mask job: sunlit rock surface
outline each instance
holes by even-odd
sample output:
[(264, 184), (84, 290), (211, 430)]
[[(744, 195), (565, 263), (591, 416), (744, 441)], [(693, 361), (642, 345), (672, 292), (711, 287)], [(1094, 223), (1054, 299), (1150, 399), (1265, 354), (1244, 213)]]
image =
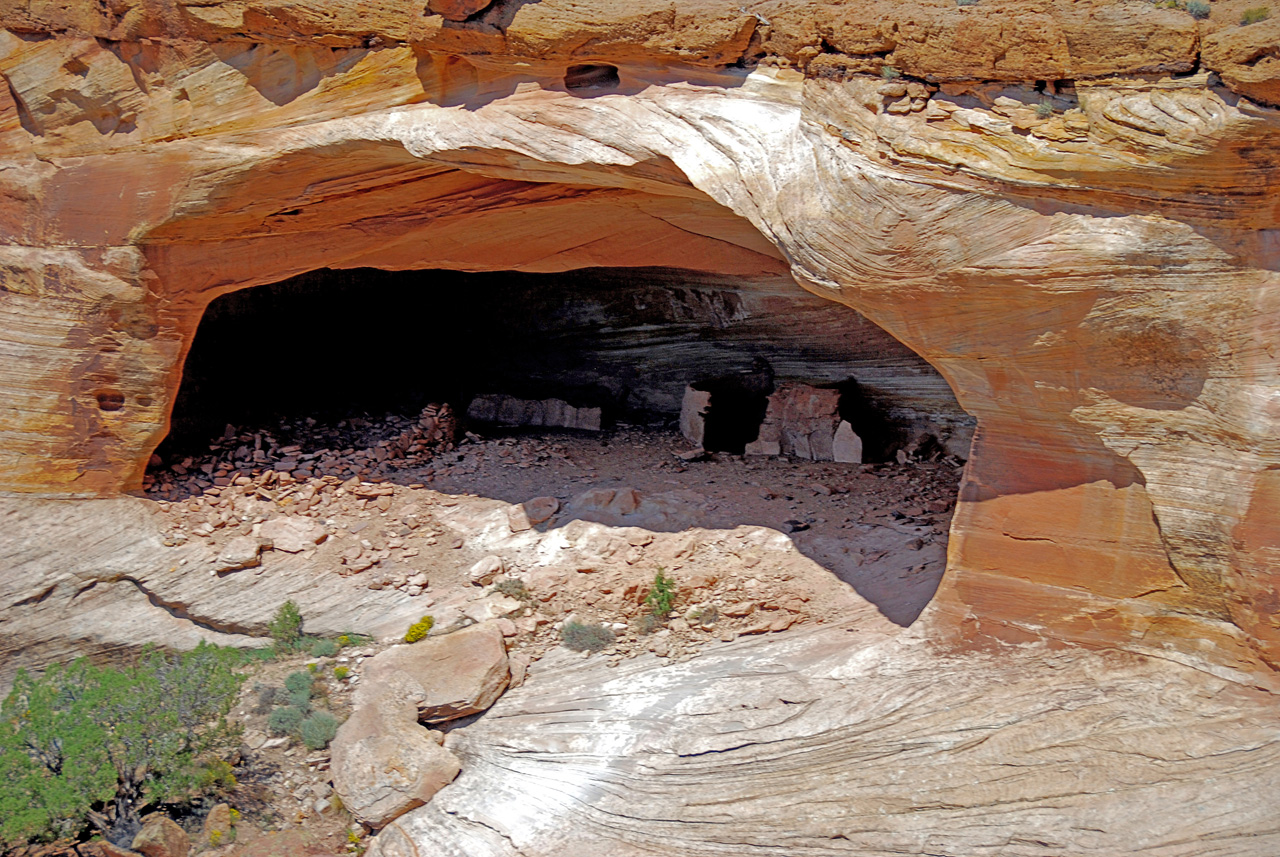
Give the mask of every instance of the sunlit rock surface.
[[(550, 271), (597, 266), (683, 267), (730, 277), (792, 276), (803, 288), (858, 310), (938, 368), (978, 427), (950, 541), (947, 577), (917, 630), (954, 649), (1006, 653), (1010, 642), (1073, 642), (1152, 655), (1240, 683), (1277, 686), (1280, 535), (1277, 193), (1276, 20), (1240, 27), (1244, 0), (1216, 1), (1206, 21), (1136, 0), (843, 3), (495, 3), (476, 12), (382, 2), (34, 3), (0, 3), (0, 148), (0, 489), (22, 495), (99, 498), (134, 489), (166, 426), (185, 354), (204, 307), (217, 295), (322, 267)], [(1069, 853), (1085, 839), (1071, 812), (1059, 809), (1045, 853)], [(1149, 834), (1152, 854), (1246, 853), (1225, 844), (1216, 852)], [(918, 698), (917, 714), (966, 720), (943, 694)], [(1212, 840), (1187, 801), (1160, 818)], [(868, 825), (815, 827), (856, 846)], [(999, 850), (955, 831), (941, 849)], [(22, 580), (8, 609), (45, 596)], [(1040, 853), (1010, 832), (1002, 853)], [(21, 501), (6, 539), (25, 539)], [(804, 748), (786, 745), (784, 765), (799, 764)], [(429, 808), (421, 831), (444, 830)], [(1275, 785), (1254, 771), (1255, 794)], [(952, 806), (943, 788), (926, 805)], [(646, 827), (636, 849), (663, 834)]]

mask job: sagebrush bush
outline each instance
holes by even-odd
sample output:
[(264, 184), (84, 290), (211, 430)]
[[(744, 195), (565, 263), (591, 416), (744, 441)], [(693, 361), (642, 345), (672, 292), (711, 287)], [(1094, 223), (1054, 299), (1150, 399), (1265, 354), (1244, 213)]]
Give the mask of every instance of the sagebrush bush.
[(414, 643), (426, 637), (433, 626), (434, 620), (432, 616), (428, 615), (422, 617), (420, 621), (411, 625), (405, 635), (404, 640), (407, 643)]
[(337, 641), (330, 639), (318, 639), (311, 646), (310, 653), (312, 657), (333, 657), (339, 652), (339, 645)]
[(688, 619), (691, 625), (711, 626), (720, 619), (720, 615), (718, 609), (713, 605), (708, 605), (692, 612), (688, 615)]
[(310, 672), (297, 671), (289, 675), (285, 681), (288, 704), (300, 710), (305, 713), (309, 708), (310, 700), (314, 694), (314, 679)]
[(611, 629), (603, 625), (583, 623), (572, 621), (565, 624), (562, 630), (562, 639), (566, 647), (576, 651), (584, 651), (597, 652), (609, 647), (615, 642), (615, 634)]
[(305, 692), (310, 696), (313, 683), (313, 678), (308, 672), (296, 671), (287, 676), (284, 683), (286, 689), (291, 695)]
[(1053, 115), (1054, 111), (1052, 103), (1047, 100), (1043, 100), (1036, 106), (1035, 110), (1037, 117), (1041, 119), (1048, 119)]
[(335, 736), (338, 726), (337, 718), (327, 712), (319, 711), (302, 720), (299, 727), (299, 731), (304, 744), (308, 749), (315, 750), (325, 749)]
[(277, 692), (281, 689), (274, 686), (260, 684), (255, 687), (256, 699), (255, 705), (253, 709), (253, 713), (259, 715), (265, 715), (269, 713), (277, 697)]
[(1270, 15), (1269, 7), (1254, 7), (1244, 11), (1241, 20), (1241, 26), (1247, 26), (1267, 20)]
[(1198, 20), (1207, 19), (1210, 15), (1211, 8), (1207, 0), (1189, 0), (1186, 4), (1186, 10), (1194, 18)]
[(508, 578), (498, 581), (495, 585), (495, 590), (504, 595), (522, 601), (529, 601), (532, 597), (524, 582), (516, 578)]
[(306, 714), (301, 709), (294, 706), (279, 707), (272, 711), (268, 718), (268, 728), (274, 735), (292, 735), (296, 734)]

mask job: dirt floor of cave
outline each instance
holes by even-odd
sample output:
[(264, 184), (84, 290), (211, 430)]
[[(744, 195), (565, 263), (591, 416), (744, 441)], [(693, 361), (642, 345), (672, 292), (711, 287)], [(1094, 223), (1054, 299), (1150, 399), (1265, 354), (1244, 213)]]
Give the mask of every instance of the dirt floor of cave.
[[(863, 465), (715, 453), (690, 462), (680, 458), (692, 448), (674, 429), (623, 425), (602, 433), (528, 429), (467, 433), (454, 449), (408, 458), (388, 473), (385, 465), (366, 466), (359, 448), (373, 449), (396, 429), (396, 422), (356, 420), (357, 426), (278, 427), (272, 432), (242, 432), (240, 438), (266, 436), (266, 455), (251, 468), (231, 470), (217, 482), (244, 481), (277, 467), (281, 459), (346, 444), (335, 473), (360, 473), (365, 481), (395, 487), (397, 510), (455, 502), (446, 498), (489, 498), (515, 504), (539, 497), (555, 497), (561, 506), (559, 525), (571, 517), (674, 533), (695, 528), (727, 531), (744, 525), (784, 532), (799, 551), (851, 587), (894, 624), (905, 626), (914, 621), (933, 595), (945, 567), (946, 541), (962, 465), (956, 459)], [(204, 536), (215, 544), (236, 533), (250, 534), (253, 515), (228, 514), (229, 495), (215, 496), (236, 487), (201, 489), (193, 479), (165, 473), (180, 457), (153, 471), (170, 490), (151, 489), (181, 539), (205, 519), (219, 529)], [(339, 553), (349, 542), (398, 546), (396, 510), (337, 503), (309, 513), (325, 521), (337, 535), (319, 548), (316, 562), (341, 568)], [(472, 556), (437, 526), (438, 537), (413, 542), (412, 559), (381, 558), (373, 568), (400, 568), (401, 578), (418, 570), (429, 576), (432, 594), (467, 581), (446, 571)], [(595, 492), (626, 488), (664, 503), (662, 517), (621, 518), (582, 500)], [(265, 500), (258, 510), (237, 505), (236, 513), (259, 511), (258, 520), (281, 511)], [(201, 457), (187, 457), (181, 470), (200, 475)], [(304, 477), (296, 484), (320, 489), (324, 487), (317, 474)]]

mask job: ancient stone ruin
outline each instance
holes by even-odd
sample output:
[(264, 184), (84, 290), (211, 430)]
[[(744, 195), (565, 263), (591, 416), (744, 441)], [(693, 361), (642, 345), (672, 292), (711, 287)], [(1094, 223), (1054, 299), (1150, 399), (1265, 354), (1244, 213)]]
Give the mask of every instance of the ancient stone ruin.
[[(332, 692), (345, 708), (345, 748), (332, 759), (285, 763), (350, 799), (369, 857), (420, 855), (1274, 854), (1280, 779), (1280, 362), (1274, 346), (1280, 327), (1280, 13), (1255, 0), (867, 0), (724, 2), (185, 0), (0, 3), (0, 679), (80, 655), (123, 660), (148, 643), (259, 645), (280, 602), (295, 599), (318, 634), (359, 630), (375, 640)], [(430, 611), (440, 638), (474, 632), (502, 650), (511, 689), (433, 732), (419, 723), (413, 688), (365, 692), (408, 625)], [(307, 824), (338, 824), (301, 785), (276, 795)], [(561, 646), (566, 627), (586, 621), (614, 636), (597, 654)], [(679, 585), (672, 610), (644, 620), (658, 569)], [(400, 783), (373, 760), (404, 756)]]

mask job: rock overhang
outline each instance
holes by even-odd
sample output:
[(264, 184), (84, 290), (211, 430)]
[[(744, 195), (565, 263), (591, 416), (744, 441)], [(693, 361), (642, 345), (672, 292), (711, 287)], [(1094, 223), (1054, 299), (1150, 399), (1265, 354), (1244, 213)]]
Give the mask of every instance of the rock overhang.
[[(1025, 15), (1006, 2), (960, 7), (938, 1), (868, 7), (604, 6), (587, 22), (566, 3), (496, 4), (458, 23), (397, 4), (232, 3), (5, 9), (3, 145), (9, 151), (5, 182), (4, 384), (14, 405), (4, 419), (3, 488), (24, 493), (91, 497), (137, 486), (149, 451), (162, 436), (184, 354), (203, 308), (216, 294), (323, 266), (543, 270), (695, 260), (709, 271), (789, 271), (804, 287), (860, 310), (937, 366), (981, 425), (953, 534), (949, 578), (934, 614), (956, 639), (1053, 637), (1104, 645), (1171, 647), (1177, 657), (1268, 682), (1275, 657), (1272, 468), (1277, 364), (1265, 345), (1276, 330), (1275, 115), (1267, 78), (1240, 68), (1273, 25), (1233, 26), (1233, 4), (1218, 4), (1207, 22), (1144, 4), (1050, 2)], [(569, 66), (614, 65), (619, 80), (582, 96), (564, 85)]]

